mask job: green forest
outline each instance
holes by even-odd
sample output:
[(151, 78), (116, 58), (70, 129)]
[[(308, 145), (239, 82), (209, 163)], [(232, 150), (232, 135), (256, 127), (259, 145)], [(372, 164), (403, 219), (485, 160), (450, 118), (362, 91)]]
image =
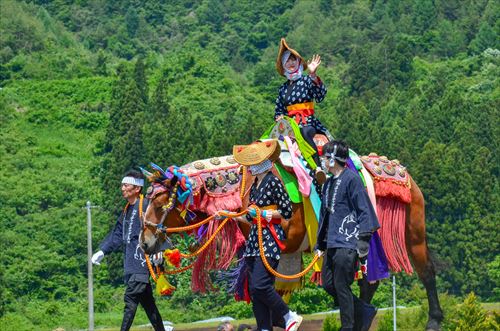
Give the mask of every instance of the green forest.
[[(11, 330), (81, 329), (87, 327), (87, 248), (85, 203), (89, 200), (98, 207), (92, 211), (94, 251), (114, 223), (125, 203), (119, 192), (119, 181), (126, 170), (153, 162), (163, 167), (231, 153), (233, 144), (245, 144), (257, 139), (273, 122), (275, 97), (284, 79), (276, 72), (275, 61), (281, 36), (306, 59), (320, 53), (322, 61), (317, 73), (329, 88), (325, 100), (316, 107), (317, 116), (337, 138), (345, 139), (360, 156), (373, 152), (404, 163), (425, 195), (429, 246), (438, 267), (438, 291), (459, 303), (473, 291), (481, 302), (500, 302), (500, 257), (499, 252), (500, 186), (500, 2), (493, 0), (275, 0), (257, 1), (235, 0), (77, 0), (45, 0), (23, 1), (0, 0), (0, 179), (3, 188), (0, 192), (0, 329)], [(203, 295), (191, 293), (189, 272), (170, 279), (178, 289), (171, 298), (157, 298), (163, 318), (174, 322), (187, 322), (225, 315), (240, 318), (252, 317), (251, 306), (236, 301), (223, 291)], [(123, 307), (123, 274), (121, 254), (113, 254), (94, 270), (96, 327), (119, 326)], [(333, 301), (323, 290), (309, 284), (292, 298), (291, 308), (305, 314), (333, 309)], [(420, 305), (426, 294), (416, 275), (397, 275), (400, 305)], [(383, 282), (373, 302), (379, 307), (391, 306), (391, 283)], [(147, 317), (139, 312), (135, 324), (146, 323)], [(446, 315), (445, 325), (455, 317), (451, 314)], [(186, 238), (178, 238), (180, 245), (186, 244)]]

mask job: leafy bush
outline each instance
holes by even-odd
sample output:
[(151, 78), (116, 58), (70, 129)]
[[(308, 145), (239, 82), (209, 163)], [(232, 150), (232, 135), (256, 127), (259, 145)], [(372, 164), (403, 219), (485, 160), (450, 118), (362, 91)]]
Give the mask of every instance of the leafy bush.
[(338, 331), (341, 329), (341, 325), (338, 314), (330, 314), (323, 320), (322, 331)]
[(252, 303), (248, 304), (245, 302), (236, 302), (231, 299), (228, 303), (220, 309), (219, 314), (222, 316), (230, 316), (236, 319), (240, 319), (249, 318), (253, 317)]
[(444, 326), (444, 330), (467, 331), (499, 330), (500, 328), (497, 320), (486, 312), (480, 305), (474, 292), (470, 292), (464, 300), (463, 304), (456, 306), (453, 312), (445, 322)]

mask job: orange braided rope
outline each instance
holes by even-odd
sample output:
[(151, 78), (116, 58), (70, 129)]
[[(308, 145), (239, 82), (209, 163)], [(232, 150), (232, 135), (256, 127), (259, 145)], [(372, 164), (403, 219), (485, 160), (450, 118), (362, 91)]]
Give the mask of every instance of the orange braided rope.
[[(188, 254), (180, 253), (180, 256), (184, 258), (190, 258), (198, 255), (206, 249), (211, 243), (215, 238), (217, 234), (221, 231), (223, 227), (232, 217), (236, 217), (244, 215), (248, 212), (244, 211), (239, 213), (228, 213), (223, 211), (218, 214), (227, 217), (218, 227), (210, 239), (206, 241), (202, 247), (201, 247), (195, 252)], [(150, 262), (149, 255), (145, 254), (146, 262), (152, 278), (156, 283), (157, 278)], [(166, 274), (175, 274), (180, 273), (189, 269), (193, 267), (194, 263), (190, 264), (190, 265), (174, 270), (163, 272)], [(203, 221), (197, 224), (198, 226), (206, 223), (215, 217), (211, 216)], [(178, 227), (173, 229), (179, 229)], [(191, 225), (187, 227), (192, 227)], [(187, 228), (186, 226), (182, 228)]]
[(165, 232), (169, 233), (183, 232), (195, 229), (207, 223), (213, 219), (215, 217), (213, 216), (209, 216), (209, 217), (202, 221), (198, 223), (188, 226), (171, 228), (167, 228)]
[[(209, 239), (195, 252), (188, 254), (180, 253), (180, 256), (184, 258), (190, 258), (198, 255), (208, 247), (215, 238), (217, 234), (221, 231), (223, 227), (232, 217), (236, 217), (244, 215), (248, 212), (244, 211), (239, 213), (230, 213), (222, 211), (219, 214), (226, 217), (223, 221), (218, 227), (210, 239)], [(214, 216), (209, 217), (213, 219)]]
[(165, 274), (169, 274), (170, 275), (180, 273), (190, 269), (194, 266), (194, 263), (192, 263), (184, 267), (178, 269), (172, 270), (169, 271), (169, 270), (164, 271)]
[[(257, 223), (258, 231), (259, 250), (261, 258), (267, 270), (272, 274), (277, 277), (290, 280), (302, 277), (309, 272), (320, 257), (316, 254), (310, 264), (302, 271), (293, 275), (285, 275), (278, 272), (270, 266), (264, 254), (263, 245), (261, 217), (261, 210), (256, 206), (252, 206), (256, 209), (258, 221)], [(180, 256), (184, 258), (189, 258), (197, 256), (207, 248), (215, 238), (217, 234), (221, 231), (223, 227), (232, 217), (236, 217), (244, 215), (249, 212), (246, 210), (239, 213), (230, 213), (222, 211), (218, 213), (222, 216), (227, 217), (218, 227), (210, 239), (205, 242), (204, 245), (195, 252), (188, 254), (180, 253)], [(207, 223), (215, 217), (211, 216), (201, 222), (191, 226), (173, 228), (171, 232), (177, 232), (186, 231), (181, 229), (187, 229), (185, 228), (193, 229)], [(166, 274), (177, 274), (192, 268), (194, 264), (189, 265), (172, 271), (165, 271)], [(148, 255), (145, 255), (148, 268), (152, 277), (155, 282), (157, 280)]]
[(178, 268), (180, 269), (170, 270), (166, 270), (162, 272), (159, 269), (159, 267), (157, 267), (157, 272), (155, 273), (150, 260), (149, 255), (146, 254), (145, 257), (147, 266), (150, 272), (150, 274), (154, 281), (157, 282), (157, 278), (156, 273), (159, 275), (163, 273), (165, 274), (169, 274), (170, 275), (180, 273), (190, 269), (194, 266), (194, 262), (184, 267)]
[(149, 255), (145, 254), (146, 263), (149, 270), (151, 276), (156, 283), (157, 279), (157, 278), (152, 266), (151, 261), (150, 263)]
[[(143, 200), (144, 196), (141, 194), (140, 193), (139, 209), (139, 217), (142, 221), (143, 217)], [(129, 204), (127, 202), (127, 206), (124, 208), (127, 208)]]
[(309, 265), (302, 271), (296, 274), (292, 275), (285, 275), (278, 272), (271, 267), (268, 262), (264, 254), (263, 245), (261, 217), (261, 210), (256, 206), (252, 206), (256, 209), (257, 215), (258, 239), (260, 256), (267, 270), (272, 274), (277, 277), (289, 280), (299, 278), (307, 274), (319, 258), (316, 254), (313, 259)]
[(242, 166), (242, 177), (241, 182), (240, 195), (240, 199), (242, 203), (245, 195), (245, 189), (246, 185), (247, 175), (246, 167), (244, 166)]

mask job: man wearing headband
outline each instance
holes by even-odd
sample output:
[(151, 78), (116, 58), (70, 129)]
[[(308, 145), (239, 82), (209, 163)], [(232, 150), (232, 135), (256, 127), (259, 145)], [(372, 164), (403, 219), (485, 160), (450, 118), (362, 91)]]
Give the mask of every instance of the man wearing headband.
[(323, 188), (322, 202), (316, 247), (320, 254), (326, 251), (322, 269), (322, 277), (323, 287), (329, 294), (333, 296), (340, 307), (340, 317), (343, 331), (358, 330), (368, 330), (376, 313), (375, 307), (364, 302), (353, 295), (351, 288), (354, 278), (358, 259), (366, 258), (372, 233), (377, 230), (380, 226), (366, 190), (359, 176), (353, 171), (346, 167), (349, 149), (346, 143), (342, 141), (330, 141), (322, 147), (326, 158), (326, 167), (332, 175), (327, 181)]
[[(314, 55), (311, 61), (307, 64), (298, 52), (288, 46), (284, 38), (282, 37), (276, 65), (279, 74), (287, 78), (287, 81), (280, 87), (276, 101), (274, 117), (276, 121), (281, 119), (285, 116), (293, 117), (301, 129), (301, 133), (303, 137), (316, 151), (313, 158), (317, 166), (316, 171), (316, 178), (321, 185), (326, 181), (326, 173), (321, 169), (317, 147), (313, 139), (316, 133), (321, 133), (332, 139), (328, 131), (314, 115), (314, 101), (321, 102), (325, 97), (327, 90), (320, 78), (316, 75), (316, 71), (321, 63), (321, 59), (319, 55)], [(304, 69), (309, 70), (309, 74), (305, 76), (303, 74)]]
[(123, 249), (124, 253), (124, 269), (126, 289), (124, 296), (125, 305), (121, 331), (129, 330), (133, 322), (138, 304), (142, 305), (152, 325), (156, 331), (164, 331), (163, 322), (154, 299), (151, 285), (149, 281), (149, 273), (144, 254), (138, 243), (138, 239), (142, 228), (139, 212), (139, 207), (142, 203), (142, 211), (146, 211), (147, 201), (143, 197), (141, 193), (144, 183), (144, 179), (142, 173), (134, 170), (130, 170), (121, 181), (121, 190), (123, 198), (127, 200), (127, 204), (116, 222), (114, 227), (100, 245), (100, 250), (92, 256), (92, 263), (99, 265), (105, 255), (117, 250)]
[[(281, 252), (285, 247), (283, 243), (285, 236), (281, 223), (281, 218), (290, 219), (292, 215), (292, 204), (288, 194), (279, 178), (272, 173), (273, 164), (279, 157), (281, 149), (277, 140), (265, 140), (242, 146), (234, 146), (233, 151), (234, 159), (242, 165), (248, 166), (251, 174), (256, 177), (249, 193), (250, 205), (255, 205), (262, 210), (261, 219), (264, 256), (273, 269), (277, 270), (280, 258)], [(252, 303), (252, 307), (259, 331), (273, 331), (273, 320), (287, 331), (297, 331), (302, 321), (302, 317), (291, 311), (276, 291), (274, 287), (275, 277), (266, 268), (260, 255), (257, 225), (259, 221), (254, 208), (249, 209), (249, 213), (244, 217), (234, 218), (240, 221), (250, 221), (252, 225), (243, 255), (248, 271), (248, 285)]]

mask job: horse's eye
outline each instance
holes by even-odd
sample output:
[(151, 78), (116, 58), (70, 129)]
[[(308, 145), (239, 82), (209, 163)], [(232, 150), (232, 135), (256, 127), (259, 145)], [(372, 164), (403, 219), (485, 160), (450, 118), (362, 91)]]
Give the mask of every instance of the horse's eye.
[(146, 194), (149, 195), (151, 195), (153, 191), (153, 187), (151, 186), (149, 187), (148, 188)]

